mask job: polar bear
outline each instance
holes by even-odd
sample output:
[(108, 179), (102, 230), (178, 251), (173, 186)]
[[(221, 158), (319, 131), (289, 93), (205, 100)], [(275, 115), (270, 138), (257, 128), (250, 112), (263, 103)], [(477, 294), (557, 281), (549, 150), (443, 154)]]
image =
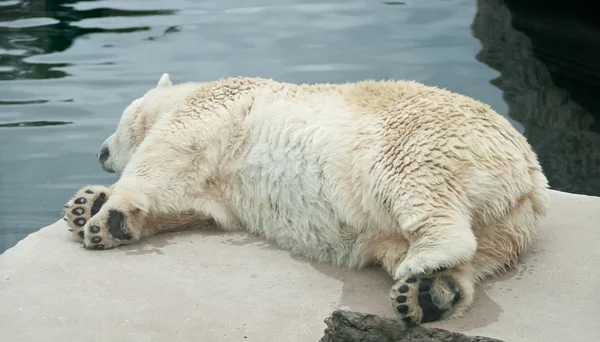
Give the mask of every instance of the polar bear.
[(503, 117), (481, 102), (449, 91), (409, 81), (365, 81), (341, 84), (294, 84), (259, 78), (232, 78), (209, 82), (172, 84), (168, 74), (163, 74), (157, 85), (126, 107), (116, 130), (101, 146), (98, 158), (104, 170), (121, 174), (113, 186), (85, 186), (65, 205), (64, 216), (76, 238), (88, 249), (106, 249), (134, 242), (159, 232), (196, 227), (210, 220), (224, 230), (243, 230), (263, 237), (297, 256), (349, 268), (359, 268), (372, 263), (381, 265), (395, 281), (390, 293), (393, 306), (407, 326), (462, 316), (473, 300), (474, 288), (480, 280), (511, 267), (528, 245), (549, 204), (548, 182), (527, 140)]

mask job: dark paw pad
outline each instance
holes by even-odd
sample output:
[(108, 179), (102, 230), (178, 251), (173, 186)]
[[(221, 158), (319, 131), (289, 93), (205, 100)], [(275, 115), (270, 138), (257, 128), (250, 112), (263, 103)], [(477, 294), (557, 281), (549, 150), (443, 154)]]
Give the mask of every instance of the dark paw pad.
[(443, 276), (432, 278), (422, 278), (419, 286), (418, 303), (422, 310), (423, 315), (422, 320), (423, 323), (431, 322), (440, 320), (445, 313), (459, 302), (461, 298), (460, 294), (460, 290), (457, 284), (453, 281), (451, 277)]
[(75, 208), (71, 211), (72, 213), (73, 214), (79, 216), (83, 215), (85, 212), (86, 211), (82, 208), (79, 207)]
[(402, 314), (407, 314), (409, 310), (408, 306), (404, 305), (400, 305), (396, 307), (397, 311), (401, 313)]
[(76, 199), (75, 199), (74, 203), (77, 204), (83, 204), (87, 203), (87, 200), (85, 198), (81, 197)]
[(429, 291), (431, 287), (429, 284), (419, 286), (418, 301), (418, 305), (421, 307), (423, 315), (422, 319), (422, 323), (432, 322), (440, 319), (446, 310), (440, 308), (434, 304), (433, 299)]
[(117, 210), (109, 210), (108, 225), (109, 233), (114, 237), (121, 240), (128, 240), (133, 237), (125, 231), (125, 218), (123, 213)]
[(78, 218), (73, 221), (74, 224), (80, 227), (83, 227), (85, 225), (86, 221), (84, 218)]
[(95, 236), (91, 238), (91, 242), (95, 244), (97, 244), (102, 241), (102, 238), (97, 236)]
[(393, 300), (393, 305), (403, 321), (409, 326), (429, 322), (438, 321), (459, 302), (461, 297), (459, 288), (451, 276), (443, 275), (429, 277), (411, 277), (397, 283), (392, 289), (391, 295)]
[(419, 292), (427, 292), (431, 289), (432, 279), (430, 278), (422, 278), (419, 285)]
[(91, 210), (91, 214), (92, 216), (96, 215), (101, 208), (107, 200), (106, 194), (105, 193), (101, 193), (97, 196), (99, 197), (95, 200), (94, 201)]

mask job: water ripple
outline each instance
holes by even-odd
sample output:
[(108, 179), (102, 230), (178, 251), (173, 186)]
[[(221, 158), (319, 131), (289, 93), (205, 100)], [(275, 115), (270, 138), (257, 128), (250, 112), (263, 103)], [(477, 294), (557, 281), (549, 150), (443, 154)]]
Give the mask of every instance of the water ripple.
[(31, 121), (27, 122), (20, 122), (10, 123), (0, 124), (0, 127), (37, 127), (63, 125), (72, 124), (72, 122), (49, 121), (48, 121)]

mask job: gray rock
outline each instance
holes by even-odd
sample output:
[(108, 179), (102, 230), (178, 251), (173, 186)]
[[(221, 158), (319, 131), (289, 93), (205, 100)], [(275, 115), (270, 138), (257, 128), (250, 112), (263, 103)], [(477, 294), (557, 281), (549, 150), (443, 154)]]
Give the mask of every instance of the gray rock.
[(491, 338), (478, 336), (467, 336), (462, 334), (434, 328), (426, 328), (421, 326), (411, 327), (409, 329), (403, 321), (393, 319), (380, 317), (376, 315), (340, 310), (335, 310), (332, 315), (325, 320), (327, 327), (320, 342), (351, 342), (355, 341), (368, 342), (484, 342), (503, 342), (503, 341)]

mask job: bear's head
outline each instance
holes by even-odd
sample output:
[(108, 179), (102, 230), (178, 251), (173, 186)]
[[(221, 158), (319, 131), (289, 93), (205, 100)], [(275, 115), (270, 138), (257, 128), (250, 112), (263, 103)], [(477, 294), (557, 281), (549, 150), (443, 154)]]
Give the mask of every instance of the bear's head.
[(122, 173), (137, 148), (160, 115), (169, 109), (179, 98), (173, 90), (174, 86), (170, 79), (169, 75), (165, 73), (161, 77), (156, 87), (147, 91), (143, 96), (135, 100), (125, 108), (115, 132), (104, 141), (97, 156), (100, 163), (103, 169), (108, 172), (113, 172)]

